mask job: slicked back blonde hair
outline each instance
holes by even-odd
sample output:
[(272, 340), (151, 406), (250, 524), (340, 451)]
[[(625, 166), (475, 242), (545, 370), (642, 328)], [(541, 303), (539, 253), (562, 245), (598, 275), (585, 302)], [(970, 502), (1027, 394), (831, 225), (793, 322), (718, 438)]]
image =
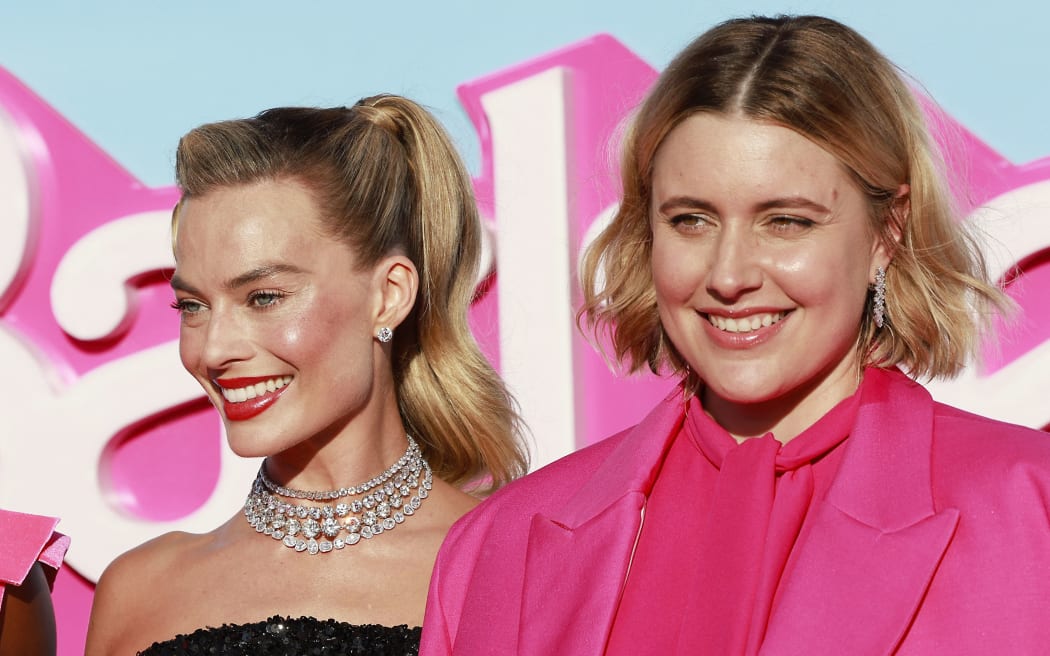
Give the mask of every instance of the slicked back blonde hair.
[[(654, 158), (664, 139), (685, 118), (703, 112), (747, 118), (786, 127), (809, 139), (838, 158), (868, 202), (871, 231), (882, 239), (892, 257), (886, 276), (886, 324), (876, 328), (869, 302), (859, 330), (858, 356), (863, 364), (901, 365), (920, 378), (955, 375), (978, 346), (993, 309), (1009, 307), (1000, 289), (989, 282), (978, 244), (958, 219), (939, 156), (931, 141), (921, 110), (900, 73), (870, 42), (853, 30), (831, 19), (813, 16), (734, 18), (702, 34), (675, 58), (659, 78), (634, 117), (625, 138), (621, 163), (623, 198), (617, 214), (584, 255), (581, 273), (585, 301), (579, 317), (600, 341), (609, 337), (616, 357), (631, 373), (647, 366), (655, 372), (668, 368), (679, 373), (689, 370), (660, 325), (650, 266), (652, 239), (650, 223), (651, 185)], [(911, 186), (907, 203), (897, 197), (902, 184)]]
[[(394, 376), (402, 421), (418, 441), (436, 474), (457, 486), (488, 476), (480, 492), (491, 490), (526, 472), (528, 459), (521, 439), (523, 429), (514, 400), (473, 339), (466, 320), (479, 264), (482, 231), (468, 174), (444, 130), (426, 110), (408, 99), (389, 94), (363, 99), (352, 108), (275, 108), (249, 119), (225, 121), (200, 126), (181, 138), (176, 155), (176, 178), (183, 200), (203, 196), (215, 189), (268, 180), (294, 179), (313, 193), (331, 237), (350, 245), (364, 268), (393, 253), (404, 253), (415, 264), (421, 281), (414, 309), (396, 331), (392, 345)], [(177, 235), (178, 206), (173, 215), (173, 235)]]

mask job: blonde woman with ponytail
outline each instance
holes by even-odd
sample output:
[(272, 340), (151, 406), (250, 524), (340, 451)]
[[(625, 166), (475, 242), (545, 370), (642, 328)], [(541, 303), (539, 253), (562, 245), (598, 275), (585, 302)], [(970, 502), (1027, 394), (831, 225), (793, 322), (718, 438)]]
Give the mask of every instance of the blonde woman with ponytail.
[(255, 483), (244, 481), (248, 499), (229, 521), (207, 534), (170, 533), (123, 555), (108, 568), (97, 587), (87, 654), (416, 654), (433, 559), (450, 525), (477, 503), (463, 488), (485, 493), (522, 474), (526, 467), (513, 400), (468, 333), (467, 313), (477, 273), (481, 229), (466, 172), (441, 127), (419, 105), (397, 96), (376, 96), (345, 109), (277, 108), (250, 119), (204, 124), (181, 138), (175, 162), (181, 196), (171, 222), (176, 266), (171, 282), (181, 323), (180, 358), (220, 412), (231, 448), (241, 457), (266, 457)]

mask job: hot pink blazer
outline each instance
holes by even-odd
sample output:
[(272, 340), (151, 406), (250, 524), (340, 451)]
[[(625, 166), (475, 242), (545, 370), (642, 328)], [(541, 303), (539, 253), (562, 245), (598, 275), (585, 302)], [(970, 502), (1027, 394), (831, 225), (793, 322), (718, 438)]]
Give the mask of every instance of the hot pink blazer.
[[(826, 498), (816, 503), (786, 569), (760, 654), (1050, 654), (1050, 434), (982, 418), (935, 402), (924, 389), (895, 370), (868, 369), (878, 384), (866, 385), (843, 460)], [(616, 612), (646, 499), (665, 449), (681, 424), (683, 405), (677, 392), (661, 403), (636, 427), (575, 453), (504, 488), (454, 525), (440, 552), (431, 585), (420, 653), (424, 655), (601, 655)], [(675, 612), (676, 599), (653, 599), (653, 612)]]

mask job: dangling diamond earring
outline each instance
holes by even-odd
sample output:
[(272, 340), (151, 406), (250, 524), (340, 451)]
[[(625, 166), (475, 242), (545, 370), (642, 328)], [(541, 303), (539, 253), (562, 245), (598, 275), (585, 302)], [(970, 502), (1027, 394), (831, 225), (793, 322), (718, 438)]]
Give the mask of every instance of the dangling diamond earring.
[(885, 315), (886, 307), (885, 303), (886, 281), (886, 270), (882, 267), (878, 267), (876, 271), (874, 294), (872, 305), (874, 323), (878, 328), (882, 328), (885, 322)]
[(379, 341), (383, 343), (388, 343), (392, 340), (393, 332), (391, 328), (387, 327), (382, 327), (377, 331), (376, 336)]

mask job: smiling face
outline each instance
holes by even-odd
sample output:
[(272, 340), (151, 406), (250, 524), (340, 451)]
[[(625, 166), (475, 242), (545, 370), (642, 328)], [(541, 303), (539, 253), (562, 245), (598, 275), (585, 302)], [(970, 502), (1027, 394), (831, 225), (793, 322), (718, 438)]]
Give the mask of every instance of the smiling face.
[(745, 437), (771, 430), (782, 442), (794, 437), (855, 389), (860, 376), (856, 348), (869, 283), (889, 259), (870, 227), (867, 202), (836, 158), (812, 142), (787, 128), (737, 117), (701, 113), (687, 118), (668, 134), (655, 156), (652, 179), (652, 271), (661, 322), (677, 351), (704, 382), (704, 408), (735, 436)]
[(357, 267), (352, 249), (322, 233), (319, 210), (311, 194), (295, 181), (268, 181), (220, 189), (185, 201), (179, 212), (175, 255), (177, 264), (172, 283), (181, 317), (180, 354), (184, 367), (197, 379), (221, 413), (232, 449), (242, 457), (276, 454), (310, 438), (333, 438), (369, 403), (377, 373), (372, 335), (380, 303), (375, 273)]

